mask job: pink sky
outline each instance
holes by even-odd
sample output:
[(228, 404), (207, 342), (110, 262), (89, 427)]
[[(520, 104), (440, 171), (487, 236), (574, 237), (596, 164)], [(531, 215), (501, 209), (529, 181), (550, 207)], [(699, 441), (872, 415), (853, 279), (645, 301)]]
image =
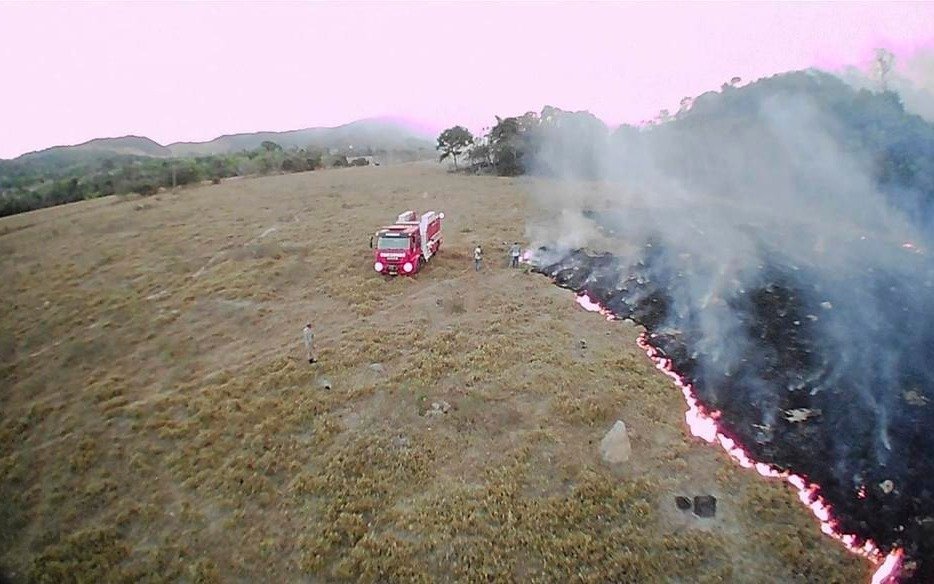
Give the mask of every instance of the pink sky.
[(98, 136), (145, 135), (161, 142), (206, 140), (227, 133), (337, 125), (365, 117), (394, 116), (412, 120), (433, 131), (459, 122), (475, 130), (491, 124), (494, 114), (511, 115), (551, 105), (571, 110), (587, 109), (610, 123), (638, 122), (665, 108), (675, 109), (680, 98), (716, 88), (735, 74), (746, 80), (809, 66), (833, 67), (866, 61), (875, 46), (887, 46), (903, 56), (934, 44), (934, 3), (799, 4), (793, 3), (693, 4), (661, 3), (413, 3), (186, 2), (94, 3), (0, 2), (0, 59), (3, 83), (0, 113), (0, 159), (58, 144), (78, 143)]

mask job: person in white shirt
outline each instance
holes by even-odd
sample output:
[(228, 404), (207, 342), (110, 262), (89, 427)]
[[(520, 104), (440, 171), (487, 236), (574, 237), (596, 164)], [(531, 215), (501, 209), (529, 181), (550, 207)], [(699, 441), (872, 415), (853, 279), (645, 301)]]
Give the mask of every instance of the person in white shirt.
[(314, 334), (310, 323), (307, 323), (302, 332), (303, 339), (306, 349), (306, 355), (309, 362), (313, 364), (317, 362), (313, 349)]
[(519, 268), (519, 261), (521, 253), (521, 248), (518, 242), (515, 242), (510, 250), (511, 260), (510, 267), (515, 268)]
[(482, 250), (480, 245), (478, 244), (474, 251), (474, 256), (475, 270), (480, 272), (482, 260)]

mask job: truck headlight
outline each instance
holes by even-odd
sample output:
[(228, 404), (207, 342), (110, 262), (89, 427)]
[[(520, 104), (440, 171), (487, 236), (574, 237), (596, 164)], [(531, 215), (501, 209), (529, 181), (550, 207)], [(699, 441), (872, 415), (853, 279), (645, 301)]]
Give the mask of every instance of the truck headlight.
[(381, 262), (377, 261), (374, 265), (374, 269), (378, 272), (382, 272), (384, 268), (384, 266)]
[(410, 262), (405, 262), (403, 266), (403, 270), (406, 272), (411, 272), (413, 268), (413, 264)]

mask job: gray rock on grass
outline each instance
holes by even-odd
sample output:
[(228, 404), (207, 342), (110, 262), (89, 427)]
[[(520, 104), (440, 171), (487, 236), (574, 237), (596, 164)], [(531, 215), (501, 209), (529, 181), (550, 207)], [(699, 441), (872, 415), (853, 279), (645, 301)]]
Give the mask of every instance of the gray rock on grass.
[(600, 454), (603, 461), (609, 464), (620, 464), (628, 461), (631, 455), (631, 446), (626, 426), (624, 422), (617, 420), (613, 427), (609, 430), (600, 443)]

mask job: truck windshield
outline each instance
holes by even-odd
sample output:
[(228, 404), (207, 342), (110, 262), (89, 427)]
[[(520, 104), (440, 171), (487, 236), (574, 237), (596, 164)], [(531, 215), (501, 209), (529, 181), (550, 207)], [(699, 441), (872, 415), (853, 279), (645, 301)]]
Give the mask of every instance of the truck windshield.
[(397, 237), (399, 236), (391, 237), (382, 236), (378, 238), (377, 249), (409, 249), (409, 237)]

